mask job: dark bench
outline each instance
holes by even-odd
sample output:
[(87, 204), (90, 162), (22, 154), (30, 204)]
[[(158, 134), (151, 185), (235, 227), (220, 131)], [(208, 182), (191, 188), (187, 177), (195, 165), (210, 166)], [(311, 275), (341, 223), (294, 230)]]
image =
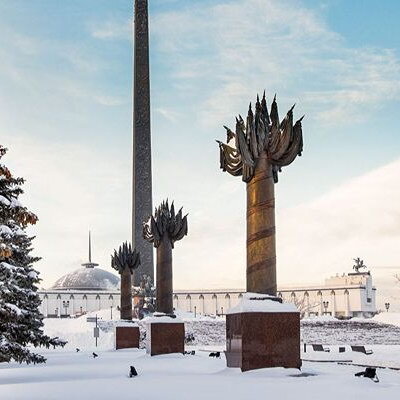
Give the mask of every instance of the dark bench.
[(324, 346), (320, 344), (312, 344), (312, 347), (314, 351), (326, 352), (330, 352), (330, 349), (328, 348), (324, 348)]
[(364, 346), (351, 346), (352, 351), (357, 352), (358, 352), (368, 355), (373, 354), (373, 351), (371, 350), (366, 350)]

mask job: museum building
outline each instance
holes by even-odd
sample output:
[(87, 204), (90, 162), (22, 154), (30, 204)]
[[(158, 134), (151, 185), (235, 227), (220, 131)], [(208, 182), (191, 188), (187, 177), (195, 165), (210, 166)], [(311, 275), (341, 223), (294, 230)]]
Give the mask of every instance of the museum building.
[[(358, 272), (334, 276), (325, 280), (324, 284), (317, 286), (287, 287), (278, 287), (278, 296), (282, 297), (285, 302), (294, 302), (303, 316), (329, 315), (340, 318), (361, 317), (370, 318), (377, 312), (376, 305), (376, 289), (373, 285), (371, 272)], [(110, 309), (110, 314), (120, 305), (119, 276), (100, 268), (90, 261), (81, 268), (62, 277), (48, 290), (38, 290), (41, 301), (41, 313), (46, 317), (66, 317), (75, 316), (103, 309)], [(176, 310), (193, 313), (197, 315), (223, 315), (230, 308), (238, 303), (244, 291), (243, 289), (201, 289), (197, 290), (175, 290), (173, 296), (173, 305)]]

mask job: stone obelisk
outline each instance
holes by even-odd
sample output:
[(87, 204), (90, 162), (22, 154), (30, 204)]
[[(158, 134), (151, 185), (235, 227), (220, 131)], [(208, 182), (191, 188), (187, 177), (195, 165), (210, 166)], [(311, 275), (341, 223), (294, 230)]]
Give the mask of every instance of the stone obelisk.
[(134, 77), (133, 100), (133, 194), (132, 223), (133, 247), (140, 252), (141, 266), (134, 274), (133, 285), (139, 285), (142, 274), (148, 274), (154, 283), (153, 248), (143, 239), (143, 222), (147, 220), (152, 213), (152, 182), (151, 159), (150, 101), (149, 49), (148, 10), (148, 0), (135, 0), (134, 5)]

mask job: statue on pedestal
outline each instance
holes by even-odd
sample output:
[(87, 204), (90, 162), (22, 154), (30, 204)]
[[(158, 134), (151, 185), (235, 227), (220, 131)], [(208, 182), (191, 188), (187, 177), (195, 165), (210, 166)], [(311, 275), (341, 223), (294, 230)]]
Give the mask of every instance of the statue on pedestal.
[(182, 216), (182, 209), (175, 213), (174, 203), (169, 207), (168, 201), (164, 201), (155, 211), (155, 213), (143, 226), (143, 236), (149, 243), (153, 244), (157, 251), (156, 274), (156, 312), (153, 317), (147, 321), (146, 345), (146, 350), (151, 356), (155, 355), (173, 353), (184, 353), (184, 349), (185, 329), (183, 321), (177, 319), (173, 312), (172, 250), (175, 242), (181, 240), (188, 232), (187, 216)]
[(148, 242), (152, 243), (157, 250), (156, 279), (156, 311), (167, 314), (173, 314), (173, 300), (172, 296), (173, 292), (172, 269), (172, 251), (175, 242), (180, 240), (188, 233), (187, 215), (182, 216), (182, 207), (176, 215), (173, 202), (169, 208), (168, 199), (155, 209), (155, 214), (143, 226), (143, 236)]
[[(240, 304), (227, 312), (226, 321), (227, 344), (226, 357), (228, 367), (239, 367), (243, 371), (261, 368), (273, 367), (300, 368), (301, 364), (300, 351), (300, 315), (294, 304), (283, 304), (281, 298), (277, 297), (275, 226), (275, 208), (274, 185), (278, 180), (278, 174), (284, 166), (291, 164), (298, 155), (302, 154), (303, 146), (301, 118), (293, 125), (293, 106), (280, 123), (276, 98), (272, 102), (270, 114), (268, 110), (264, 92), (262, 100), (257, 97), (254, 114), (250, 103), (246, 121), (238, 115), (235, 132), (226, 127), (227, 135), (227, 144), (218, 141), (220, 149), (220, 168), (234, 176), (242, 176), (242, 180), (247, 183), (247, 248), (246, 293), (241, 300)], [(234, 139), (234, 146), (229, 145)]]
[[(227, 144), (218, 141), (220, 149), (220, 168), (234, 176), (242, 176), (242, 180), (247, 184), (247, 258), (246, 291), (272, 295), (276, 296), (276, 256), (275, 233), (275, 208), (274, 183), (278, 183), (278, 173), (284, 167), (292, 163), (296, 157), (302, 153), (303, 145), (301, 118), (293, 125), (293, 106), (282, 121), (279, 121), (278, 108), (275, 96), (269, 114), (264, 92), (262, 100), (257, 99), (254, 114), (250, 103), (246, 121), (239, 115), (236, 119), (236, 127), (235, 132), (226, 127), (227, 135)], [(229, 145), (234, 140), (234, 146)]]
[(367, 267), (364, 263), (364, 261), (358, 257), (354, 259), (355, 265), (353, 265), (353, 268), (357, 274), (360, 273), (360, 269), (368, 268)]
[(132, 251), (132, 246), (126, 242), (119, 247), (118, 252), (115, 249), (111, 261), (111, 267), (118, 271), (121, 276), (121, 320), (132, 320), (132, 277), (133, 271), (139, 267), (140, 263), (140, 255), (134, 248)]

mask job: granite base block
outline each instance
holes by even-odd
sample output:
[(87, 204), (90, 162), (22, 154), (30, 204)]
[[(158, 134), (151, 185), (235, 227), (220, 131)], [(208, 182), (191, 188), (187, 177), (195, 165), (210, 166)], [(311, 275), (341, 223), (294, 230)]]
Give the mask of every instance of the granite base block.
[(185, 328), (183, 322), (170, 323), (152, 322), (147, 325), (146, 342), (146, 351), (150, 356), (174, 353), (184, 353)]
[(287, 368), (301, 368), (300, 347), (300, 316), (298, 312), (245, 312), (243, 313), (228, 314), (226, 317), (226, 331), (227, 345), (226, 358), (228, 367), (235, 367), (245, 371), (262, 368), (282, 367)]
[(115, 331), (115, 346), (116, 350), (120, 349), (129, 348), (139, 348), (140, 334), (138, 326), (116, 326)]

